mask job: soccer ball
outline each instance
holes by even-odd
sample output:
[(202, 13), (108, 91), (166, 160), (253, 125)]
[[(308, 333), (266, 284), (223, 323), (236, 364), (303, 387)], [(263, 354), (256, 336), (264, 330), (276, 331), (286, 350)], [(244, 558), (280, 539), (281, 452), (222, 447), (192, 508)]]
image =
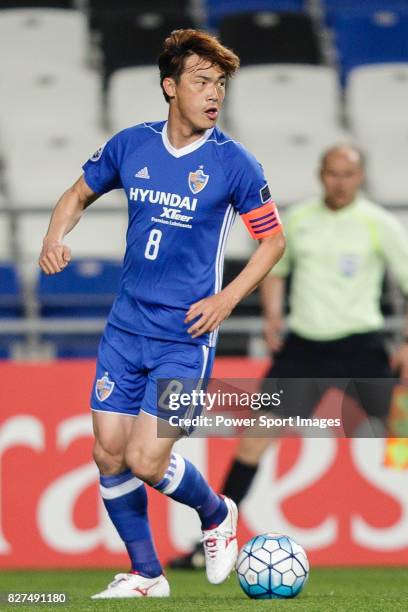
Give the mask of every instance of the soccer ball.
[(293, 598), (301, 592), (307, 581), (309, 573), (309, 563), (304, 549), (292, 539), (286, 535), (271, 533), (256, 536), (244, 545), (239, 554), (236, 566), (239, 583), (245, 594), (254, 599)]

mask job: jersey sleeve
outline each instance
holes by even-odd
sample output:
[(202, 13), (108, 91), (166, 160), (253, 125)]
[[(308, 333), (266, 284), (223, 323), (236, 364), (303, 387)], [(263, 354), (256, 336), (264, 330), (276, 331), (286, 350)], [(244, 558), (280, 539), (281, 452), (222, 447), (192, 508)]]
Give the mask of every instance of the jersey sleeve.
[(103, 194), (114, 189), (122, 188), (122, 185), (119, 170), (119, 165), (117, 159), (117, 137), (114, 136), (98, 149), (83, 166), (84, 176), (86, 182), (91, 189), (96, 193)]
[(268, 237), (283, 230), (276, 205), (271, 196), (268, 184), (265, 178), (263, 170), (258, 161), (248, 152), (243, 147), (235, 157), (231, 165), (231, 197), (234, 208), (238, 211), (252, 238), (257, 239)]

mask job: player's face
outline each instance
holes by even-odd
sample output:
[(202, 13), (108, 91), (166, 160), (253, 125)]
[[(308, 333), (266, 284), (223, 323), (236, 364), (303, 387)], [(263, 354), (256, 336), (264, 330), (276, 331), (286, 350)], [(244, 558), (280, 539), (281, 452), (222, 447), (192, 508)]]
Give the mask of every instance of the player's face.
[(332, 209), (339, 209), (351, 203), (354, 199), (363, 181), (363, 172), (357, 155), (354, 156), (338, 152), (334, 152), (327, 155), (321, 169), (320, 177), (324, 187), (325, 193), (325, 201)]
[(174, 94), (171, 102), (173, 115), (178, 117), (183, 124), (191, 127), (193, 131), (203, 131), (215, 125), (225, 96), (226, 75), (217, 65), (212, 65), (206, 60), (202, 59), (196, 55), (192, 55), (186, 60), (184, 69), (178, 82), (172, 81), (170, 94)]

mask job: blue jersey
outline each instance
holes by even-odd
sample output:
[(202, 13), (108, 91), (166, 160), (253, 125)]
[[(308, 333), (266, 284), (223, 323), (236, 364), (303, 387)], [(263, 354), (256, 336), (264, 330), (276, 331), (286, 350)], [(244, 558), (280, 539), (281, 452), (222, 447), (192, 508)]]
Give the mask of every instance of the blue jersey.
[(141, 124), (124, 130), (114, 136), (83, 165), (85, 181), (94, 192), (101, 194), (122, 187), (128, 197), (129, 219), (126, 250), (120, 290), (107, 321), (127, 331), (155, 338), (203, 344), (215, 346), (217, 331), (194, 339), (187, 333), (188, 326), (183, 321), (190, 305), (221, 290), (224, 253), (228, 236), (236, 215), (252, 213), (250, 232), (258, 223), (272, 233), (277, 229), (277, 218), (261, 215), (258, 222), (252, 211), (263, 208), (270, 200), (270, 194), (261, 166), (242, 146), (215, 128), (207, 131), (202, 138), (180, 149), (173, 148), (167, 137), (167, 122)]

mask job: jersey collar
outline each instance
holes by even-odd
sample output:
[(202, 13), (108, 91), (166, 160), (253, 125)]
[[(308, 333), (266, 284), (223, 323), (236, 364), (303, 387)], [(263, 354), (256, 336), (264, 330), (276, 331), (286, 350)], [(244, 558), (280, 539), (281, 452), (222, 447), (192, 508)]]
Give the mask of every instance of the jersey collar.
[(212, 133), (214, 128), (207, 129), (203, 136), (199, 139), (183, 147), (179, 148), (175, 148), (170, 142), (168, 138), (167, 131), (167, 121), (163, 124), (162, 133), (162, 138), (163, 144), (167, 151), (173, 156), (177, 158), (181, 157), (190, 153), (196, 150), (202, 146), (208, 139)]

